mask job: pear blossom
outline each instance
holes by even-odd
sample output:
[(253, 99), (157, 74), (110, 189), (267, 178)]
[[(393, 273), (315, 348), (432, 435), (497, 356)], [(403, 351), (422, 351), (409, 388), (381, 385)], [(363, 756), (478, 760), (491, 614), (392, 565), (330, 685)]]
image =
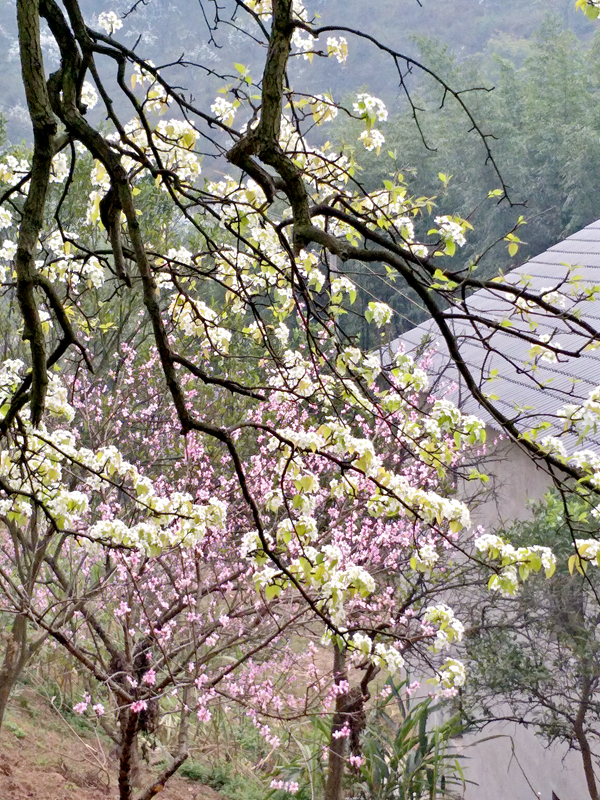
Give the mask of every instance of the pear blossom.
[(378, 129), (373, 128), (364, 131), (358, 136), (367, 151), (372, 151), (376, 149), (377, 153), (385, 142), (385, 137)]
[(340, 64), (345, 64), (348, 56), (348, 47), (347, 40), (343, 37), (328, 37), (327, 42), (327, 52), (329, 57), (334, 57)]
[(100, 12), (98, 19), (98, 25), (110, 35), (124, 26), (122, 20), (114, 11)]

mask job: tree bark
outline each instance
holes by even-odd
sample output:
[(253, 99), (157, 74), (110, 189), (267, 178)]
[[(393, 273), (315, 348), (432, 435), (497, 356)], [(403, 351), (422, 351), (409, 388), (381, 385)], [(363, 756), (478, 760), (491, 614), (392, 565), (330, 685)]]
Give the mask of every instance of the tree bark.
[(0, 730), (2, 724), (9, 698), (15, 683), (19, 676), (27, 660), (27, 618), (23, 615), (18, 613), (15, 617), (11, 631), (9, 635), (2, 665), (0, 669)]
[[(344, 712), (345, 704), (345, 696), (337, 695), (336, 700), (329, 745), (328, 770), (324, 800), (341, 800), (342, 796), (345, 765), (346, 737), (335, 738), (334, 734), (343, 728), (347, 718)], [(345, 660), (345, 654), (336, 647), (334, 651), (334, 678), (336, 685), (346, 679)]]
[(594, 769), (593, 758), (590, 746), (586, 735), (582, 725), (576, 724), (575, 729), (576, 738), (580, 749), (583, 763), (585, 777), (588, 790), (591, 800), (600, 800)]
[(190, 692), (190, 688), (187, 684), (183, 689), (182, 706), (178, 735), (177, 748), (177, 754), (181, 755), (187, 752), (188, 746), (188, 736), (190, 712), (188, 706)]
[(119, 785), (119, 800), (131, 800), (133, 791), (133, 786), (137, 764), (137, 744), (138, 714), (133, 712), (128, 708), (121, 711), (121, 740), (118, 785)]
[(34, 143), (30, 183), (19, 230), (15, 263), (17, 278), (17, 296), (24, 322), (23, 339), (29, 342), (32, 366), (31, 379), (31, 420), (34, 426), (38, 425), (43, 414), (48, 380), (46, 357), (46, 344), (35, 296), (36, 271), (35, 260), (39, 236), (43, 225), (46, 197), (49, 184), (57, 124), (51, 108), (42, 56), (39, 19), (39, 6), (37, 0), (17, 0), (17, 16), (22, 76), (30, 117), (33, 125)]
[(187, 758), (187, 753), (183, 753), (178, 756), (171, 765), (159, 777), (152, 786), (141, 795), (137, 800), (150, 800), (163, 790), (167, 781), (179, 768)]
[(584, 723), (587, 711), (589, 710), (589, 702), (593, 695), (593, 688), (589, 673), (585, 673), (584, 677), (581, 697), (577, 716), (573, 723), (573, 729), (581, 752), (587, 787), (591, 800), (600, 800), (594, 769), (593, 757), (587, 736), (585, 730)]

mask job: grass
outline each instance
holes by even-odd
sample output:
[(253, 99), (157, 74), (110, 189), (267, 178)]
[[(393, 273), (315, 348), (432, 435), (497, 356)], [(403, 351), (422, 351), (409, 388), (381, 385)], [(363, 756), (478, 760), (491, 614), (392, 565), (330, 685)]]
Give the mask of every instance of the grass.
[(17, 724), (11, 721), (6, 721), (3, 726), (9, 731), (14, 734), (15, 737), (19, 739), (23, 739), (27, 737), (27, 733), (20, 728)]
[(229, 800), (264, 800), (265, 791), (264, 786), (261, 782), (246, 775), (242, 775), (234, 772), (230, 764), (218, 762), (209, 766), (195, 760), (187, 760), (179, 770), (179, 775), (208, 786), (217, 791)]

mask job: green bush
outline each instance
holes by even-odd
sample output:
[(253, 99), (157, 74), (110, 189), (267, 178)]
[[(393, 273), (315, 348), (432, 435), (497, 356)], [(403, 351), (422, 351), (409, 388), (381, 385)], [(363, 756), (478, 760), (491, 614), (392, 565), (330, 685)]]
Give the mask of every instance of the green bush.
[(198, 761), (188, 759), (180, 769), (179, 774), (189, 779), (206, 785), (219, 792), (228, 800), (264, 800), (265, 794), (265, 786), (256, 778), (252, 778), (247, 775), (236, 772), (231, 764), (220, 762), (210, 765), (205, 765)]

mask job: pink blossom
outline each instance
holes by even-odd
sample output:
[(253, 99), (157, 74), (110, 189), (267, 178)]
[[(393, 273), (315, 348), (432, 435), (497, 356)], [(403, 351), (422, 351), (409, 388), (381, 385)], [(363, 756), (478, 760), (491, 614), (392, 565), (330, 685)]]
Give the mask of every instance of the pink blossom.
[(150, 669), (145, 672), (142, 678), (142, 682), (147, 685), (151, 686), (155, 685), (156, 679), (156, 673), (154, 669)]
[(359, 768), (364, 762), (364, 758), (359, 755), (350, 755), (347, 760), (350, 765), (355, 768)]
[(91, 700), (91, 696), (87, 693), (85, 693), (82, 701), (73, 706), (73, 711), (78, 714), (82, 714), (85, 713)]
[(124, 616), (132, 611), (123, 600), (118, 607), (114, 609), (114, 613), (115, 617), (120, 617)]
[(294, 781), (288, 781), (273, 779), (270, 784), (270, 788), (277, 790), (285, 791), (292, 795), (297, 793), (299, 790), (299, 784)]
[(349, 728), (348, 723), (344, 723), (344, 725), (341, 729), (332, 732), (332, 737), (336, 739), (345, 738), (349, 737), (351, 733), (350, 726)]
[(208, 722), (211, 720), (212, 716), (211, 712), (206, 708), (201, 706), (197, 710), (196, 714), (197, 718), (200, 722)]
[(349, 690), (349, 684), (347, 680), (341, 680), (340, 682), (333, 685), (331, 690), (333, 695), (340, 696), (348, 694)]

